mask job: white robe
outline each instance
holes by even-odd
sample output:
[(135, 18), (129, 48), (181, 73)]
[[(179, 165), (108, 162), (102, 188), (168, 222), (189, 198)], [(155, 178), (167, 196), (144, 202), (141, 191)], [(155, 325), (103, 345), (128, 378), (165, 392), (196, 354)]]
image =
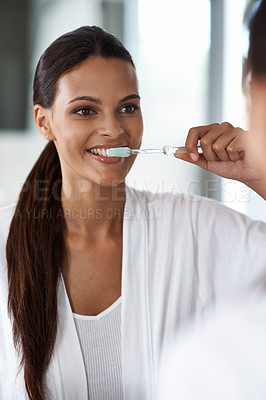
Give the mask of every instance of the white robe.
[(252, 294), (230, 300), (229, 304), (224, 304), (217, 308), (215, 314), (205, 321), (190, 327), (190, 329), (182, 334), (177, 336), (174, 343), (163, 357), (156, 400), (266, 400), (266, 290), (261, 293)]
[[(171, 193), (157, 194), (138, 192), (127, 187), (127, 199), (125, 208), (123, 232), (122, 291), (122, 363), (124, 396), (125, 400), (152, 400), (156, 385), (161, 355), (174, 334), (184, 328), (190, 319), (200, 317), (221, 298), (225, 298), (236, 292), (245, 290), (260, 280), (266, 272), (265, 244), (266, 240), (266, 223), (252, 221), (247, 217), (211, 200), (196, 197), (175, 195)], [(47, 383), (50, 394), (49, 398), (59, 400), (88, 400), (88, 393), (84, 363), (70, 305), (61, 279), (59, 284), (58, 295), (59, 325), (57, 339), (53, 357), (47, 373)], [(17, 371), (17, 359), (12, 340), (12, 327), (6, 311), (8, 290), (5, 251), (5, 247), (10, 221), (14, 212), (14, 207), (5, 207), (0, 210), (0, 400), (22, 400), (26, 399), (22, 373), (15, 379)]]

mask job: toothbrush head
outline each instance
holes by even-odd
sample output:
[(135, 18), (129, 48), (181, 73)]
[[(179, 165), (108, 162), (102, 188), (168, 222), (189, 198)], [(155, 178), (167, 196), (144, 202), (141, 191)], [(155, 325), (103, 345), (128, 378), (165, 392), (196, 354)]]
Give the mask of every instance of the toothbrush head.
[(109, 157), (129, 157), (131, 154), (131, 149), (128, 147), (118, 147), (116, 148), (111, 148), (106, 150), (106, 156)]

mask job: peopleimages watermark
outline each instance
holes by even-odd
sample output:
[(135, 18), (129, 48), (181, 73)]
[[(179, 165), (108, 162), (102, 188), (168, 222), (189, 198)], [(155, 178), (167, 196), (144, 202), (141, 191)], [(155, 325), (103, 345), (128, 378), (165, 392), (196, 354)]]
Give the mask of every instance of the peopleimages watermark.
[(130, 219), (131, 220), (150, 219), (148, 220), (161, 219), (162, 217), (162, 208), (145, 208), (147, 209), (138, 208), (131, 210), (126, 210), (115, 208), (109, 208), (105, 209), (97, 208), (72, 208), (70, 209), (60, 209), (55, 212), (51, 209), (36, 209), (20, 211), (16, 211), (15, 217), (20, 217), (25, 216), (29, 219), (35, 219), (46, 220), (56, 218), (65, 218), (75, 220), (90, 220), (111, 219), (118, 218), (126, 220)]
[[(145, 181), (130, 181), (130, 187), (139, 191), (135, 194), (132, 190), (132, 196), (138, 198), (140, 192), (144, 192), (147, 200), (151, 202), (155, 199), (165, 201), (169, 201), (173, 195), (180, 195), (180, 200), (199, 201), (201, 196), (208, 198), (213, 198), (217, 200), (221, 200), (225, 203), (236, 202), (248, 202), (250, 199), (250, 189), (245, 185), (235, 181), (224, 180), (218, 179), (191, 180), (185, 182), (177, 181), (171, 184), (167, 181), (161, 180), (155, 185)], [(75, 202), (82, 201), (93, 192), (94, 201), (104, 202), (124, 200), (125, 190), (123, 186), (112, 186), (107, 197), (107, 190), (99, 185), (92, 185), (89, 181), (78, 180), (73, 184), (64, 184), (65, 189), (64, 193), (66, 202), (69, 199)], [(34, 200), (39, 202), (48, 201), (51, 197), (57, 201), (62, 201), (61, 196), (61, 180), (57, 180), (53, 183), (51, 188), (48, 187), (50, 181), (46, 180), (36, 180), (32, 183), (28, 181), (23, 184), (22, 191), (34, 193)]]

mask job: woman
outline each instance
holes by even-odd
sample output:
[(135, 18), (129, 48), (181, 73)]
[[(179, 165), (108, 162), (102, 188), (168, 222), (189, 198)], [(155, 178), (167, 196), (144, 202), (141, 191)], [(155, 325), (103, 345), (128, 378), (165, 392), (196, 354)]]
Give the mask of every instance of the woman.
[[(159, 387), (156, 399), (181, 400), (255, 400), (264, 400), (266, 396), (266, 310), (265, 277), (259, 281), (244, 296), (236, 297), (228, 303), (220, 305), (213, 316), (204, 323), (194, 326), (184, 334), (175, 339), (174, 345), (170, 346), (169, 354), (165, 355), (161, 370)], [(266, 176), (265, 154), (266, 150), (266, 11), (266, 1), (263, 0), (251, 21), (250, 28), (250, 41), (248, 57), (245, 70), (244, 81), (246, 81), (249, 72), (251, 72), (250, 91), (250, 121), (252, 141), (250, 147), (258, 170)]]
[[(21, 192), (17, 205), (2, 209), (0, 216), (0, 265), (1, 333), (0, 358), (1, 369), (0, 398), (7, 399), (128, 399), (151, 399), (157, 376), (161, 352), (176, 330), (182, 329), (190, 319), (200, 316), (220, 298), (250, 285), (266, 271), (264, 256), (266, 226), (208, 200), (170, 194), (154, 195), (138, 192), (125, 186), (125, 178), (135, 158), (107, 158), (104, 151), (110, 147), (123, 146), (140, 147), (143, 128), (136, 72), (130, 55), (120, 42), (113, 36), (96, 27), (82, 27), (59, 38), (44, 52), (37, 66), (34, 81), (34, 118), (39, 132), (49, 142), (29, 175)], [(233, 145), (243, 133), (228, 124), (193, 129), (199, 134), (209, 168), (217, 166), (210, 147), (220, 142), (232, 157), (242, 163), (244, 172), (246, 160), (238, 146)], [(228, 167), (232, 177), (234, 161), (218, 161)], [(247, 169), (242, 178), (254, 182)], [(223, 160), (221, 149), (216, 151)]]

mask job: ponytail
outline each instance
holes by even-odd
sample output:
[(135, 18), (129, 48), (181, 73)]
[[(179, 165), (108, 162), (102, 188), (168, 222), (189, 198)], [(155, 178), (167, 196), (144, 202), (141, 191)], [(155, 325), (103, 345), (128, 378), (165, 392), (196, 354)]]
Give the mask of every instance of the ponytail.
[(30, 400), (45, 400), (44, 377), (52, 355), (57, 333), (57, 289), (65, 248), (63, 236), (64, 221), (62, 207), (60, 199), (62, 182), (61, 171), (59, 159), (54, 143), (49, 142), (35, 164), (22, 188), (11, 224), (6, 249), (9, 293), (8, 298), (8, 311), (13, 323), (13, 337), (15, 346), (21, 357), (20, 367), (24, 367), (24, 376), (25, 386)]
[[(24, 379), (27, 392), (30, 400), (45, 400), (44, 377), (52, 355), (56, 338), (57, 326), (57, 287), (61, 268), (66, 252), (63, 234), (65, 223), (60, 197), (61, 193), (62, 179), (59, 158), (53, 142), (49, 142), (30, 173), (22, 189), (11, 225), (6, 248), (9, 292), (8, 299), (8, 312), (13, 321), (13, 328), (14, 344), (21, 357), (21, 365), (24, 369)], [(33, 84), (33, 104), (38, 104), (46, 108), (51, 108), (55, 102), (60, 78), (78, 66), (90, 57), (99, 56), (106, 59), (113, 58), (124, 60), (134, 65), (131, 55), (117, 38), (113, 35), (96, 26), (84, 26), (61, 36), (50, 45), (41, 56), (36, 68)]]

